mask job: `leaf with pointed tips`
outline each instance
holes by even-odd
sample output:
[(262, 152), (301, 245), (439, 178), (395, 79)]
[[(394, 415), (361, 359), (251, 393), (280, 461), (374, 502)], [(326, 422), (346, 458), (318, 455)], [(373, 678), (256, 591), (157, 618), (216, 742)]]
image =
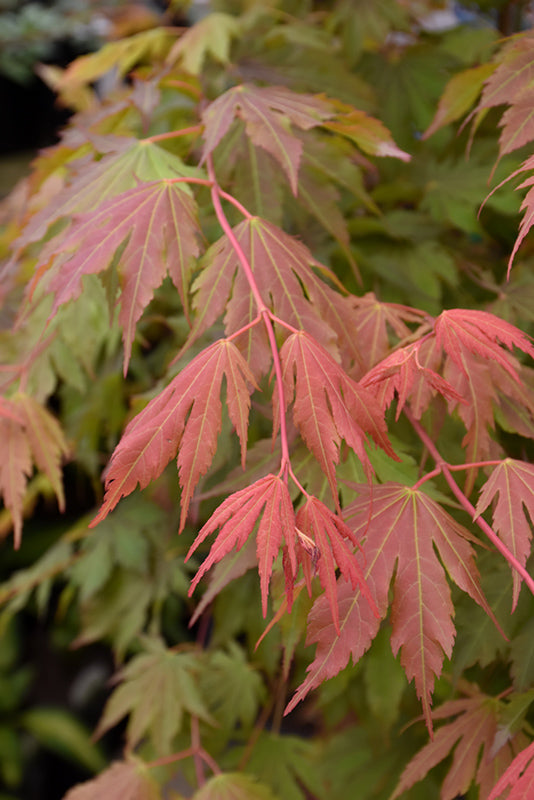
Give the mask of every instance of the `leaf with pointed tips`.
[(496, 64), (488, 63), (467, 69), (454, 75), (447, 84), (440, 99), (434, 118), (421, 138), (427, 139), (444, 126), (455, 121), (468, 112), (479, 95), (485, 82), (492, 75), (496, 68)]
[(13, 518), (15, 546), (19, 547), (22, 530), (22, 506), (28, 478), (32, 475), (32, 463), (47, 476), (57, 498), (60, 510), (64, 511), (65, 501), (61, 477), (60, 462), (69, 450), (59, 424), (45, 408), (27, 394), (20, 392), (8, 400), (3, 400), (0, 406), (0, 439), (4, 448), (4, 454), (0, 462), (0, 491), (6, 507), (11, 513)]
[(406, 162), (411, 160), (411, 156), (396, 145), (389, 131), (382, 122), (362, 111), (337, 101), (331, 102), (338, 112), (334, 121), (325, 122), (323, 126), (337, 134), (345, 136), (354, 142), (367, 154), (382, 157), (394, 157)]
[(444, 703), (432, 715), (434, 720), (455, 716), (455, 720), (442, 726), (435, 732), (433, 740), (423, 747), (409, 762), (403, 772), (391, 800), (401, 796), (417, 782), (423, 779), (432, 768), (443, 760), (454, 750), (454, 754), (450, 768), (441, 786), (440, 800), (452, 800), (466, 792), (474, 781), (481, 785), (480, 797), (486, 797), (488, 789), (492, 782), (492, 775), (499, 774), (510, 763), (514, 751), (510, 743), (506, 743), (497, 753), (492, 753), (497, 731), (500, 702), (475, 691), (472, 696)]
[[(351, 309), (347, 299), (332, 289), (314, 272), (313, 267), (329, 275), (328, 269), (316, 261), (305, 246), (276, 226), (256, 216), (243, 221), (232, 230), (251, 267), (259, 292), (275, 315), (296, 328), (305, 330), (326, 348), (336, 352), (336, 336), (344, 345), (352, 340)], [(203, 269), (193, 284), (194, 297), (192, 305), (197, 312), (189, 339), (189, 344), (207, 330), (225, 310), (225, 332), (231, 336), (256, 318), (258, 309), (231, 242), (224, 235), (206, 253), (202, 260)], [(268, 370), (272, 358), (268, 341), (262, 328), (256, 326), (237, 342), (245, 354), (255, 351), (254, 359), (251, 363), (256, 375)]]
[(98, 738), (128, 715), (129, 719), (126, 731), (126, 738), (130, 749), (134, 747), (149, 733), (158, 754), (171, 754), (174, 737), (181, 731), (184, 713), (196, 716), (208, 723), (213, 722), (201, 698), (195, 678), (200, 666), (198, 654), (188, 652), (179, 652), (166, 648), (161, 640), (144, 638), (143, 651), (134, 656), (116, 676), (120, 683), (107, 702), (95, 733)]
[(520, 382), (516, 369), (508, 356), (499, 345), (503, 345), (510, 350), (516, 347), (534, 358), (534, 349), (527, 335), (511, 324), (485, 311), (465, 309), (451, 309), (442, 312), (435, 322), (434, 329), (438, 346), (443, 349), (462, 372), (467, 372), (463, 358), (466, 351), (488, 361), (496, 361), (515, 381)]
[(161, 794), (157, 785), (142, 762), (130, 757), (127, 762), (115, 762), (97, 778), (76, 786), (68, 791), (63, 800), (100, 800), (104, 798), (108, 800), (160, 800)]
[(209, 54), (221, 64), (227, 64), (229, 60), (231, 43), (240, 33), (240, 25), (237, 17), (221, 12), (214, 12), (209, 14), (185, 31), (172, 48), (167, 58), (167, 63), (174, 64), (179, 61), (184, 70), (195, 75), (200, 74), (207, 55)]
[(288, 177), (293, 193), (297, 194), (299, 164), (302, 151), (302, 142), (290, 132), (290, 126), (294, 125), (305, 130), (320, 125), (321, 121), (333, 115), (330, 105), (325, 99), (311, 95), (295, 93), (283, 87), (257, 87), (250, 84), (244, 84), (230, 89), (209, 105), (202, 117), (205, 127), (204, 136), (205, 144), (203, 153), (204, 158), (213, 151), (230, 128), (235, 117), (240, 117), (245, 122), (246, 132), (255, 146), (264, 148), (278, 161)]
[(364, 446), (369, 435), (390, 457), (396, 458), (387, 437), (387, 431), (382, 416), (376, 412), (372, 396), (367, 390), (352, 380), (333, 359), (307, 332), (290, 335), (279, 352), (282, 362), (286, 407), (295, 399), (293, 409), (294, 420), (308, 447), (312, 451), (328, 478), (333, 496), (337, 503), (337, 489), (335, 466), (339, 460), (339, 449), (342, 438), (354, 450), (370, 476), (371, 466)]
[(509, 787), (511, 789), (506, 796), (507, 800), (529, 800), (534, 790), (534, 743), (532, 743), (520, 752), (515, 758), (495, 785), (488, 797), (488, 800), (498, 800)]
[(317, 553), (314, 559), (319, 577), (329, 603), (335, 628), (339, 634), (339, 612), (337, 600), (336, 567), (354, 590), (359, 589), (370, 605), (377, 618), (379, 617), (373, 598), (365, 582), (361, 567), (354, 555), (354, 548), (360, 545), (358, 540), (340, 516), (336, 515), (315, 497), (310, 496), (299, 510), (296, 519), (297, 527), (315, 543)]
[[(394, 654), (401, 650), (401, 662), (409, 680), (415, 679), (417, 693), (422, 702), (427, 726), (431, 729), (431, 698), (435, 677), (441, 673), (444, 657), (451, 655), (455, 631), (452, 620), (454, 612), (444, 569), (436, 555), (436, 548), (446, 570), (454, 582), (494, 618), (480, 587), (472, 549), (468, 541), (470, 534), (426, 494), (398, 484), (390, 483), (371, 487), (358, 485), (359, 498), (347, 507), (348, 526), (357, 534), (366, 536), (361, 546), (364, 560), (363, 575), (381, 618), (385, 617), (389, 603), (389, 585), (394, 576), (391, 643)], [(339, 637), (332, 622), (328, 601), (323, 597), (318, 599), (310, 612), (307, 642), (318, 644), (314, 662), (308, 667), (308, 675), (288, 706), (288, 712), (311, 690), (346, 666), (351, 656), (355, 664), (369, 647), (377, 632), (380, 624), (360, 589), (354, 590), (346, 580), (340, 578), (338, 585), (340, 632)]]
[[(534, 521), (534, 467), (524, 462), (507, 458), (496, 467), (482, 488), (476, 508), (478, 516), (494, 501), (493, 516), (493, 525), (508, 548), (524, 567), (530, 554), (532, 534), (531, 525)], [(521, 585), (521, 577), (513, 569), (513, 609), (516, 606)]]
[(266, 616), (269, 584), (274, 560), (284, 543), (288, 550), (291, 559), (293, 576), (296, 572), (295, 539), (295, 517), (291, 500), (286, 484), (278, 476), (268, 475), (246, 488), (231, 495), (218, 508), (200, 531), (188, 554), (187, 559), (209, 535), (220, 528), (219, 534), (209, 553), (192, 582), (190, 590), (190, 595), (202, 577), (213, 565), (219, 562), (234, 548), (238, 551), (245, 545), (260, 520), (257, 532), (256, 555), (260, 577), (263, 615)]
[(115, 507), (121, 498), (131, 493), (138, 484), (144, 488), (161, 473), (178, 451), (177, 463), (182, 491), (182, 504), (180, 528), (184, 527), (190, 501), (199, 478), (206, 472), (212, 461), (221, 427), (221, 407), (220, 394), (223, 374), (226, 378), (228, 412), (240, 438), (243, 461), (246, 453), (246, 438), (250, 401), (249, 386), (256, 385), (248, 365), (232, 342), (222, 339), (205, 349), (155, 398), (130, 422), (112, 456), (106, 472), (106, 493), (100, 510), (90, 526), (96, 525)]
[[(46, 291), (54, 293), (53, 316), (62, 304), (81, 295), (83, 275), (102, 272), (109, 267), (115, 255), (119, 253), (118, 266), (122, 290), (119, 321), (122, 326), (125, 353), (124, 372), (127, 371), (136, 324), (153, 296), (154, 291), (161, 283), (168, 271), (179, 292), (183, 304), (187, 309), (186, 296), (193, 259), (200, 253), (197, 238), (199, 230), (195, 204), (188, 190), (170, 179), (142, 184), (107, 201), (95, 211), (77, 217), (62, 240), (60, 249), (57, 243), (51, 242), (52, 254), (45, 247), (45, 254), (36, 268), (39, 281)], [(50, 267), (49, 262), (51, 254), (53, 259)]]

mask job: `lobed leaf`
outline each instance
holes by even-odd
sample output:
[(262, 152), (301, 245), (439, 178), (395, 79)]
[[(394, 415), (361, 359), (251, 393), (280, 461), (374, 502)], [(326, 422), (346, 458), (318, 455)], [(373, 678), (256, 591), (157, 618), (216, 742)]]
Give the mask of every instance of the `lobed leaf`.
[(208, 555), (191, 583), (190, 595), (202, 577), (213, 565), (221, 561), (232, 549), (241, 550), (253, 532), (259, 520), (257, 534), (256, 555), (260, 577), (263, 616), (267, 614), (268, 589), (274, 560), (284, 543), (289, 553), (294, 577), (296, 571), (295, 540), (295, 517), (291, 500), (286, 484), (277, 476), (267, 475), (246, 488), (231, 495), (221, 504), (200, 531), (189, 551), (187, 559), (208, 536), (219, 528), (219, 533)]
[(199, 253), (198, 235), (199, 229), (195, 204), (188, 190), (170, 179), (141, 184), (111, 199), (94, 211), (77, 217), (61, 241), (61, 248), (52, 242), (52, 253), (45, 248), (45, 254), (36, 269), (36, 278), (47, 291), (55, 294), (51, 317), (62, 304), (79, 296), (82, 290), (82, 276), (106, 271), (117, 254), (121, 288), (121, 307), (118, 318), (122, 327), (125, 354), (124, 373), (127, 371), (136, 324), (168, 271), (186, 309), (186, 297), (193, 260)]
[(306, 331), (289, 336), (280, 352), (283, 369), (283, 377), (286, 407), (294, 400), (293, 417), (307, 445), (319, 462), (328, 479), (333, 496), (337, 503), (337, 488), (335, 467), (339, 460), (339, 449), (342, 438), (354, 450), (370, 475), (372, 470), (365, 448), (369, 435), (391, 458), (396, 458), (387, 437), (387, 430), (382, 416), (378, 413), (368, 390), (351, 379), (325, 350)]
[(95, 526), (115, 507), (121, 498), (131, 493), (139, 485), (144, 488), (161, 473), (178, 451), (177, 463), (182, 491), (180, 530), (184, 527), (190, 502), (198, 480), (208, 469), (215, 453), (218, 435), (221, 429), (221, 407), (220, 394), (223, 374), (226, 378), (228, 411), (240, 439), (243, 460), (246, 452), (246, 437), (250, 405), (249, 386), (255, 386), (254, 378), (246, 362), (232, 342), (222, 339), (205, 349), (155, 398), (128, 424), (106, 470), (106, 492), (100, 511), (90, 525)]
[[(435, 677), (441, 673), (444, 656), (450, 657), (454, 640), (453, 608), (444, 570), (436, 554), (436, 549), (451, 579), (494, 619), (480, 587), (473, 551), (468, 541), (471, 535), (434, 501), (421, 492), (399, 484), (389, 483), (379, 486), (357, 485), (360, 497), (347, 507), (348, 524), (354, 533), (366, 536), (361, 547), (364, 559), (363, 576), (381, 618), (385, 617), (389, 604), (389, 586), (394, 576), (393, 600), (391, 613), (392, 631), (391, 644), (394, 655), (401, 651), (401, 662), (409, 680), (415, 679), (417, 693), (422, 702), (427, 726), (431, 729), (431, 698)], [(329, 613), (327, 598), (320, 597), (310, 611), (307, 643), (318, 643), (315, 659), (308, 669), (308, 675), (287, 707), (287, 713), (311, 690), (346, 666), (351, 655), (355, 664), (369, 647), (380, 625), (361, 589), (354, 590), (347, 581), (339, 579), (337, 594), (340, 622), (338, 635)]]
[[(491, 475), (482, 488), (476, 508), (477, 516), (483, 513), (493, 501), (493, 525), (503, 541), (520, 563), (524, 567), (531, 552), (532, 526), (534, 522), (534, 467), (524, 462), (508, 458), (495, 467)], [(512, 608), (516, 607), (521, 586), (521, 577), (513, 570), (513, 601)]]

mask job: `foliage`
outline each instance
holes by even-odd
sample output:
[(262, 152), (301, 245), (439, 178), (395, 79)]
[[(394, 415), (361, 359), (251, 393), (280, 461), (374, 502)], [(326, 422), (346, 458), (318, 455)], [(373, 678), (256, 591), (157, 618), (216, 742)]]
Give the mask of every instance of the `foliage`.
[[(531, 31), (502, 42), (485, 17), (436, 30), (433, 21), (442, 4), (430, 1), (274, 2), (223, 2), (189, 29), (149, 28), (78, 59), (53, 79), (61, 99), (78, 110), (56, 144), (36, 157), (31, 174), (6, 201), (2, 236), (0, 408), (2, 531), (24, 541), (0, 587), (3, 627), (6, 632), (24, 615), (46, 614), (63, 649), (99, 643), (113, 654), (116, 671), (95, 732), (104, 742), (119, 725), (125, 757), (67, 792), (68, 799), (167, 797), (179, 775), (195, 798), (439, 798), (527, 798), (532, 780), (533, 630), (534, 580), (528, 572), (534, 515), (533, 275), (528, 233), (534, 222)], [(74, 721), (30, 709), (21, 716), (28, 730), (74, 730)], [(93, 87), (110, 70), (124, 79), (102, 100)], [(91, 750), (85, 768), (102, 770), (100, 750)], [(523, 218), (509, 180), (521, 178)], [(49, 506), (53, 495), (66, 515), (61, 523)]]

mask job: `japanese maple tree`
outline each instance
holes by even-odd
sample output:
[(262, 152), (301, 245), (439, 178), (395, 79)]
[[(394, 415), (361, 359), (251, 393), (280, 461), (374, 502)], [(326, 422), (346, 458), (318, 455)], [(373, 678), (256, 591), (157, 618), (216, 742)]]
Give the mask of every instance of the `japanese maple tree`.
[[(224, 3), (189, 28), (166, 26), (111, 42), (52, 77), (60, 99), (76, 111), (57, 144), (39, 154), (29, 175), (4, 203), (0, 349), (0, 493), (5, 507), (0, 527), (24, 554), (23, 519), (35, 536), (37, 512), (51, 494), (68, 518), (34, 563), (13, 573), (0, 587), (5, 625), (29, 602), (63, 615), (71, 647), (106, 642), (117, 666), (95, 736), (105, 736), (126, 718), (124, 756), (66, 794), (73, 800), (163, 797), (180, 771), (196, 800), (435, 797), (528, 798), (533, 780), (531, 703), (534, 698), (534, 580), (529, 571), (534, 510), (534, 346), (529, 331), (534, 320), (534, 281), (528, 233), (534, 221), (531, 31), (500, 44), (495, 29), (461, 26), (426, 34), (438, 3), (397, 0), (321, 3)], [(519, 229), (512, 216), (518, 205), (507, 181), (518, 176), (527, 190)], [(121, 80), (102, 98), (97, 82), (112, 69)], [(75, 503), (77, 481), (85, 484), (81, 512)], [(466, 118), (459, 134), (450, 124)]]

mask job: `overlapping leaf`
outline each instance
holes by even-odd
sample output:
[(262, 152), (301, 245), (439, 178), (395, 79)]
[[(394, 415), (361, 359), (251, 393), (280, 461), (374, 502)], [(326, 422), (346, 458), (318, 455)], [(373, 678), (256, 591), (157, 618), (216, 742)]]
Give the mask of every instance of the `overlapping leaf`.
[(141, 184), (107, 201), (95, 211), (77, 217), (59, 245), (52, 243), (52, 253), (47, 252), (37, 268), (37, 278), (44, 289), (54, 294), (52, 316), (62, 304), (79, 296), (82, 290), (82, 279), (84, 275), (102, 272), (108, 268), (117, 254), (121, 286), (121, 305), (119, 320), (122, 327), (125, 353), (124, 371), (127, 371), (136, 324), (167, 272), (180, 293), (183, 304), (187, 308), (186, 295), (194, 258), (199, 252), (198, 234), (199, 230), (195, 204), (188, 190), (171, 179)]
[(95, 734), (99, 737), (125, 717), (129, 716), (126, 732), (127, 743), (132, 749), (149, 733), (157, 753), (166, 754), (172, 752), (173, 739), (181, 730), (185, 713), (192, 714), (207, 722), (212, 721), (198, 690), (195, 678), (199, 670), (198, 654), (167, 649), (161, 641), (156, 639), (143, 639), (144, 651), (133, 657), (117, 675), (120, 683), (107, 702)]
[[(478, 514), (482, 514), (493, 500), (493, 526), (508, 548), (524, 567), (531, 551), (532, 530), (531, 525), (534, 521), (534, 467), (524, 462), (507, 458), (496, 467), (482, 488), (476, 508)], [(516, 606), (521, 585), (521, 577), (513, 569), (513, 608)]]
[(390, 800), (400, 797), (454, 750), (452, 763), (440, 789), (440, 800), (452, 800), (466, 792), (474, 781), (480, 786), (480, 797), (486, 797), (495, 779), (511, 762), (515, 749), (512, 742), (507, 742), (495, 752), (495, 744), (498, 731), (499, 711), (499, 702), (475, 691), (472, 696), (446, 702), (431, 715), (434, 720), (455, 716), (455, 720), (440, 727), (435, 733), (433, 740), (423, 747), (408, 763)]
[(534, 742), (519, 753), (495, 785), (487, 800), (498, 800), (508, 788), (510, 790), (506, 796), (507, 800), (529, 800), (534, 790)]
[(240, 439), (243, 463), (245, 457), (250, 403), (249, 388), (255, 385), (253, 376), (245, 360), (232, 342), (222, 339), (205, 349), (155, 398), (130, 422), (111, 458), (106, 474), (106, 493), (100, 511), (91, 524), (96, 525), (114, 508), (121, 498), (131, 493), (138, 484), (143, 488), (160, 475), (171, 459), (178, 453), (177, 463), (182, 491), (181, 529), (185, 524), (188, 507), (195, 487), (201, 475), (205, 474), (213, 458), (221, 425), (221, 407), (220, 394), (223, 375), (226, 379), (228, 412)]
[(274, 561), (282, 546), (287, 549), (292, 567), (293, 577), (297, 569), (295, 546), (295, 516), (291, 499), (286, 485), (281, 478), (274, 475), (267, 475), (250, 486), (231, 495), (217, 509), (200, 531), (188, 554), (188, 558), (208, 536), (219, 528), (220, 530), (208, 556), (204, 561), (192, 582), (190, 592), (191, 594), (203, 575), (215, 564), (219, 562), (233, 549), (239, 551), (244, 546), (259, 522), (256, 538), (256, 553), (261, 589), (263, 615), (267, 614), (268, 589)]
[[(349, 525), (356, 534), (366, 535), (362, 547), (364, 564), (363, 575), (380, 616), (385, 617), (389, 604), (389, 587), (394, 575), (393, 600), (391, 613), (392, 631), (391, 645), (395, 655), (400, 650), (402, 664), (409, 680), (415, 679), (417, 693), (421, 700), (427, 725), (431, 727), (431, 699), (435, 678), (440, 674), (445, 656), (450, 657), (454, 639), (453, 608), (444, 568), (457, 585), (492, 615), (481, 590), (469, 533), (435, 502), (422, 492), (397, 484), (391, 483), (371, 488), (361, 485), (357, 487), (360, 497), (346, 509)], [(347, 581), (339, 579), (337, 590), (341, 635), (336, 632), (326, 597), (316, 600), (309, 617), (308, 644), (317, 643), (315, 659), (308, 669), (308, 675), (288, 706), (288, 712), (312, 689), (344, 668), (351, 657), (355, 664), (370, 645), (378, 630), (380, 623), (360, 589), (354, 590)]]
[(158, 786), (142, 763), (133, 758), (125, 762), (115, 762), (96, 778), (85, 783), (77, 785), (66, 794), (64, 800), (99, 800), (104, 797), (108, 800), (160, 800), (161, 796)]
[(293, 193), (297, 195), (298, 173), (303, 144), (290, 130), (290, 124), (305, 130), (320, 125), (321, 121), (332, 115), (332, 110), (326, 99), (304, 94), (297, 94), (283, 87), (257, 87), (246, 83), (228, 90), (208, 106), (202, 117), (205, 126), (204, 137), (204, 157), (210, 154), (228, 131), (235, 117), (241, 118), (245, 123), (247, 133), (254, 145), (265, 149), (278, 161), (288, 177)]
[(60, 509), (64, 511), (65, 501), (61, 477), (60, 462), (69, 450), (60, 427), (54, 417), (33, 398), (21, 392), (9, 400), (3, 400), (0, 406), (0, 440), (3, 446), (3, 456), (0, 462), (0, 491), (6, 507), (12, 514), (16, 547), (20, 544), (22, 529), (22, 516), (23, 500), (28, 479), (32, 473), (33, 464), (48, 477), (57, 498)]
[(306, 332), (291, 335), (284, 344), (280, 352), (282, 364), (286, 409), (294, 398), (293, 417), (308, 447), (313, 453), (327, 476), (333, 495), (337, 503), (337, 489), (335, 467), (339, 460), (339, 449), (342, 438), (354, 450), (370, 474), (370, 463), (364, 447), (369, 437), (394, 459), (395, 455), (387, 438), (387, 430), (381, 414), (377, 411), (371, 393), (351, 379), (326, 351)]
[(252, 776), (236, 772), (234, 773), (225, 773), (214, 776), (205, 783), (205, 785), (194, 794), (193, 800), (278, 800), (272, 792), (270, 788)]
[[(148, 182), (176, 177), (201, 176), (201, 171), (187, 166), (179, 157), (165, 150), (149, 140), (140, 140), (128, 137), (104, 136), (93, 136), (91, 140), (91, 149), (95, 148), (102, 157), (97, 161), (90, 161), (88, 155), (70, 164), (69, 182), (42, 210), (32, 216), (15, 245), (16, 250), (43, 238), (51, 224), (62, 218), (93, 211), (110, 199), (139, 186), (139, 181)], [(46, 167), (46, 161), (40, 168)]]
[[(278, 317), (298, 329), (305, 330), (326, 348), (337, 352), (336, 344), (349, 347), (351, 354), (355, 349), (352, 325), (353, 311), (347, 299), (327, 285), (312, 268), (328, 273), (325, 267), (316, 261), (305, 246), (276, 226), (258, 217), (245, 220), (234, 228), (233, 232), (251, 267), (259, 291), (264, 301)], [(197, 312), (189, 340), (191, 342), (209, 328), (225, 310), (225, 327), (227, 335), (235, 333), (256, 318), (258, 309), (234, 249), (227, 237), (223, 236), (206, 253), (202, 261), (203, 269), (193, 285), (194, 296), (192, 305)], [(256, 374), (268, 371), (272, 358), (269, 345), (262, 327), (256, 326), (237, 340), (247, 359), (253, 351), (254, 357), (251, 363)]]

